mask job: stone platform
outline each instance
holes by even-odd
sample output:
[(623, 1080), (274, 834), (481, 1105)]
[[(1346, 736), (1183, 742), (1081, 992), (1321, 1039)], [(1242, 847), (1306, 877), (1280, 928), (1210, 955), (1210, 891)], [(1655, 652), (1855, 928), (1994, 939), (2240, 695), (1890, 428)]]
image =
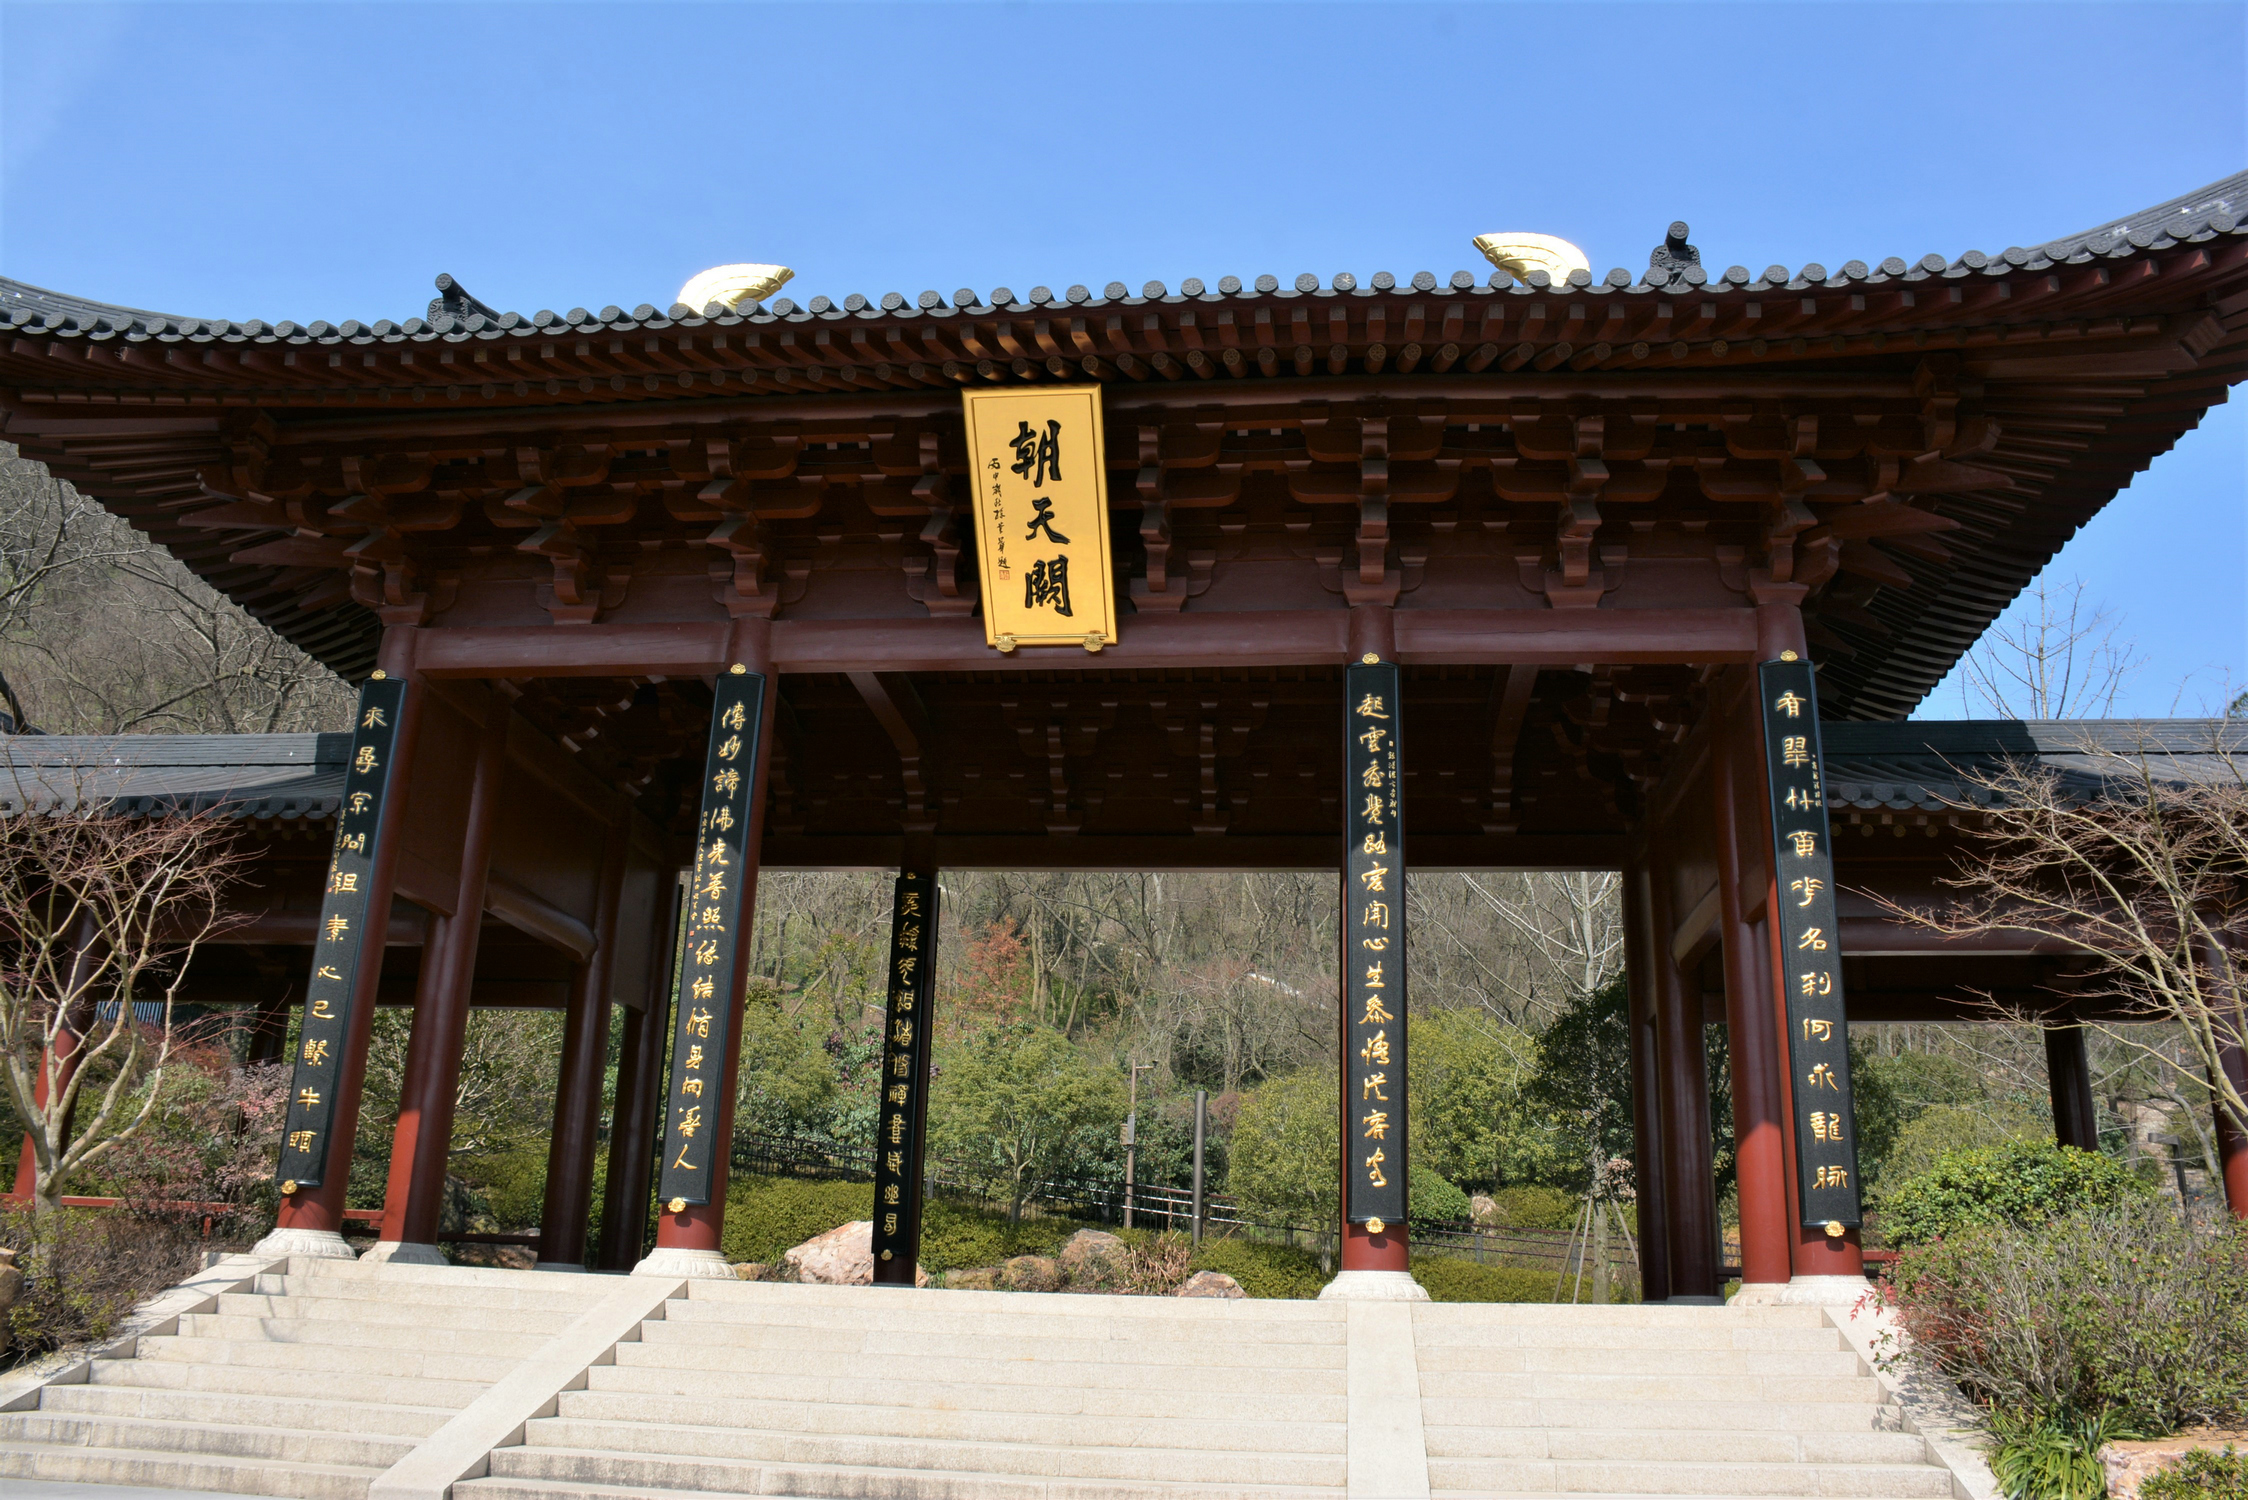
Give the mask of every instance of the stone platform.
[(1203, 1300), (812, 1286), (235, 1257), (153, 1303), (124, 1339), (46, 1380), (0, 1387), (0, 1500), (59, 1500), (78, 1484), (325, 1500), (569, 1500), (758, 1495), (821, 1500), (1364, 1500), (1427, 1496), (1974, 1497), (1980, 1485), (1921, 1435), (1834, 1311), (1811, 1307), (1565, 1306)]

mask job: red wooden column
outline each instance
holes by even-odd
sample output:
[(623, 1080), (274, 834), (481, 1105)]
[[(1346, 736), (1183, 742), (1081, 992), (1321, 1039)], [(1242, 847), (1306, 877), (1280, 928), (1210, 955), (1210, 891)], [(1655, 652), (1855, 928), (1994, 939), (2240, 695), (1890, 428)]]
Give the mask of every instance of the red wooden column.
[(576, 966), (561, 1059), (542, 1218), (538, 1266), (544, 1269), (582, 1270), (585, 1266), (593, 1170), (601, 1121), (601, 1100), (611, 1009), (610, 992), (618, 908), (630, 835), (627, 812), (622, 807), (606, 834), (595, 925), (595, 949), (584, 964)]
[[(2248, 1134), (2230, 1119), (2221, 1107), (2215, 1113), (2216, 1139), (2227, 1205), (2235, 1218), (2248, 1219)], [(2225, 1073), (2242, 1096), (2248, 1096), (2248, 1049), (2237, 1042), (2221, 1046), (2219, 1054)]]
[(750, 929), (754, 919), (756, 884), (764, 828), (771, 745), (779, 694), (771, 647), (772, 624), (766, 619), (737, 619), (730, 633), (726, 661), (766, 678), (756, 740), (756, 762), (748, 778), (747, 827), (740, 873), (741, 926), (723, 996), (731, 1018), (719, 1064), (708, 1202), (660, 1213), (654, 1250), (634, 1267), (635, 1274), (728, 1277), (721, 1247), (731, 1144), (737, 1098), (742, 1009), (751, 954)]
[(648, 949), (650, 960), (643, 1007), (629, 1021), (621, 1041), (606, 1179), (598, 1269), (628, 1271), (640, 1255), (647, 1220), (658, 1114), (661, 1106), (664, 1051), (671, 1027), (680, 891), (677, 878), (665, 881), (671, 900), (657, 903), (657, 920), (663, 924)]
[(2087, 1151), (2098, 1151), (2097, 1110), (2091, 1088), (2084, 1026), (2073, 1021), (2047, 1024), (2042, 1028), (2048, 1066), (2049, 1094), (2057, 1143)]
[(1744, 882), (1752, 866), (1749, 851), (1769, 846), (1760, 800), (1743, 794), (1744, 786), (1756, 786), (1753, 769), (1762, 748), (1749, 737), (1755, 726), (1737, 701), (1715, 707), (1713, 759), (1722, 953), (1726, 993), (1744, 1286), (1787, 1284), (1791, 1274), (1785, 1092), (1783, 1036), (1773, 1021), (1759, 939), (1743, 901)]
[(1664, 1184), (1665, 1169), (1658, 1080), (1659, 1069), (1655, 1014), (1650, 874), (1643, 850), (1626, 863), (1622, 885), (1629, 999), (1630, 1059), (1635, 1141), (1633, 1155), (1637, 1196), (1638, 1244), (1642, 1301), (1666, 1301), (1671, 1293), (1668, 1214)]
[(460, 1068), (487, 888), (491, 847), (506, 766), (508, 704), (496, 695), (488, 702), (473, 768), (453, 915), (432, 918), (425, 945), (379, 1239), (366, 1258), (443, 1265), (434, 1240), (440, 1226)]
[[(1787, 1156), (1788, 1218), (1794, 1244), (1791, 1281), (1809, 1277), (1864, 1278), (1860, 1230), (1847, 1228), (1841, 1236), (1829, 1238), (1819, 1227), (1802, 1225), (1793, 1130), (1782, 1131)], [(1798, 585), (1759, 588), (1757, 619), (1759, 661), (1784, 659), (1786, 651), (1808, 660), (1808, 649), (1799, 605), (1804, 589)], [(1776, 1034), (1785, 1039), (1789, 1024), (1788, 1001), (1784, 986), (1787, 967), (1782, 949), (1782, 912), (1776, 872), (1768, 868), (1764, 882), (1766, 995)], [(1784, 1067), (1779, 1071), (1782, 1084), (1781, 1119), (1794, 1120), (1793, 1081)]]
[(382, 821), (369, 874), (363, 956), (355, 975), (349, 1029), (344, 1038), (329, 1136), (334, 1163), (320, 1185), (283, 1196), (275, 1229), (256, 1245), (257, 1254), (354, 1258), (341, 1236), (356, 1125), (364, 1086), (368, 1045), (380, 989), (382, 963), (394, 894), (396, 865), (411, 788), (425, 686), (414, 665), (421, 632), (414, 626), (386, 626), (378, 654), (378, 670), (405, 683), (395, 736), (389, 789), (382, 806)]
[(1701, 1001), (1698, 988), (1690, 987), (1673, 954), (1676, 920), (1668, 852), (1660, 836), (1650, 839), (1651, 970), (1657, 1052), (1656, 1076), (1663, 1146), (1664, 1185), (1671, 1300), (1715, 1300), (1719, 1295), (1719, 1238)]

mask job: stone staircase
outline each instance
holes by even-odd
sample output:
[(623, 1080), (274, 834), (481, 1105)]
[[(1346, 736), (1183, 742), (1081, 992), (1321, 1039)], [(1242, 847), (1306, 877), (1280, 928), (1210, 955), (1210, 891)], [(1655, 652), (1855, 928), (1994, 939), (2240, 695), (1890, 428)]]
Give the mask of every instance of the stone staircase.
[(1824, 1313), (1815, 1307), (1417, 1305), (1414, 1330), (1431, 1493), (1438, 1497), (1491, 1496), (1950, 1497), (1952, 1474), (1932, 1460), (1922, 1437), (1899, 1431), (1899, 1411)]
[(589, 1377), (586, 1390), (562, 1392), (555, 1416), (529, 1422), (521, 1446), (494, 1451), (489, 1476), (454, 1486), (457, 1500), (592, 1500), (667, 1493), (980, 1500), (1262, 1499), (1343, 1494), (1346, 1427), (1344, 1315), (1336, 1304), (1074, 1296), (695, 1282)]
[(138, 1343), (137, 1357), (95, 1358), (83, 1383), (40, 1386), (30, 1409), (0, 1412), (0, 1479), (61, 1480), (335, 1500), (458, 1500), (698, 1500), (750, 1494), (812, 1500), (1390, 1500), (1394, 1497), (1943, 1497), (1983, 1493), (1935, 1460), (1826, 1312), (1811, 1308), (1356, 1304), (1163, 1299), (635, 1279), (297, 1260)]
[(254, 1291), (222, 1295), (214, 1312), (183, 1315), (176, 1334), (140, 1338), (137, 1357), (95, 1359), (84, 1383), (45, 1385), (34, 1410), (0, 1413), (0, 1479), (42, 1479), (337, 1500), (363, 1500), (372, 1481), (568, 1323), (600, 1292), (603, 1278), (456, 1268), (362, 1265), (347, 1261), (300, 1259), (257, 1279)]

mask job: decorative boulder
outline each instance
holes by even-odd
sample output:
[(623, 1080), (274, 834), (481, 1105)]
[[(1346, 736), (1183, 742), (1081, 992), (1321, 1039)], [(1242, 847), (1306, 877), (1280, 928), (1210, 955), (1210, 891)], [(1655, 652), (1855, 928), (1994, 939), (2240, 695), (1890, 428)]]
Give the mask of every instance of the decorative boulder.
[(1223, 1273), (1204, 1271), (1196, 1273), (1180, 1286), (1173, 1295), (1180, 1297), (1245, 1298), (1247, 1294), (1235, 1279)]
[[(814, 1284), (845, 1285), (871, 1285), (873, 1280), (872, 1220), (847, 1223), (804, 1242), (785, 1252), (783, 1273), (775, 1279)], [(917, 1266), (915, 1286), (928, 1286), (927, 1271)]]
[(16, 1266), (17, 1252), (12, 1249), (0, 1249), (0, 1352), (4, 1352), (10, 1344), (10, 1320), (3, 1315), (20, 1298), (26, 1279), (23, 1272)]
[(1073, 1285), (1102, 1287), (1120, 1284), (1126, 1276), (1127, 1250), (1123, 1241), (1113, 1233), (1081, 1228), (1062, 1248), (1058, 1258), (1063, 1275)]
[(1048, 1292), (1058, 1291), (1064, 1282), (1060, 1263), (1050, 1257), (1025, 1255), (1009, 1259), (1000, 1267), (997, 1283), (998, 1289), (1009, 1291)]
[(954, 1269), (946, 1274), (944, 1284), (949, 1289), (980, 1290), (996, 1290), (999, 1272), (996, 1267)]

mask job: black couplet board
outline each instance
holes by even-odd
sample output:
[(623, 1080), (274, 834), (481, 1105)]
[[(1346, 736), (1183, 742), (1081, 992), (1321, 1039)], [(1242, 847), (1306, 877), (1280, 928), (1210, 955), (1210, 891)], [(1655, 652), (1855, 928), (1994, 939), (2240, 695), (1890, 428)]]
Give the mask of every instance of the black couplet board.
[(735, 957), (748, 935), (743, 929), (752, 853), (748, 848), (766, 679), (737, 665), (716, 679), (711, 728), (702, 780), (695, 860), (686, 892), (681, 961), (658, 1198), (666, 1203), (709, 1204), (714, 1162), (731, 1144), (718, 1138), (723, 1111), (724, 1064), (741, 999)]
[(1781, 982), (1787, 999), (1788, 1047), (1802, 1223), (1811, 1226), (1861, 1226), (1847, 1025), (1829, 823), (1825, 804), (1814, 676), (1807, 660), (1761, 662), (1758, 671), (1774, 849)]
[(1367, 660), (1346, 669), (1345, 832), (1341, 991), (1343, 1003), (1345, 1219), (1354, 1224), (1404, 1225), (1407, 1214), (1407, 1027), (1405, 929), (1406, 906), (1399, 749), (1400, 670), (1393, 664)]
[[(299, 1037), (278, 1175), (285, 1193), (321, 1186), (329, 1154), (331, 1127), (366, 935), (372, 916), (371, 891), (405, 682), (377, 675), (360, 690), (332, 857), (327, 877)], [(380, 964), (382, 950), (378, 943), (370, 961)]]
[(892, 933), (886, 977), (888, 990), (880, 1078), (880, 1108), (876, 1119), (874, 1232), (875, 1280), (913, 1284), (921, 1227), (922, 1178), (938, 892), (935, 879), (927, 873), (906, 872), (896, 882)]

